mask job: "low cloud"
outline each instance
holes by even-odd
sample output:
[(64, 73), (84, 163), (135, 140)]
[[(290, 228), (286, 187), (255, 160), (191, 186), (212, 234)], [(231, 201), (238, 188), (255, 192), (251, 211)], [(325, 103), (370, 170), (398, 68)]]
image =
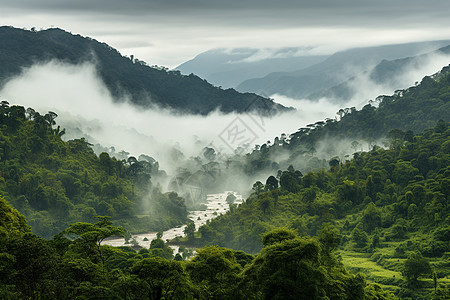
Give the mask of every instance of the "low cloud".
[[(67, 130), (66, 138), (79, 138), (85, 135), (91, 143), (98, 143), (105, 147), (114, 147), (117, 152), (124, 150), (137, 157), (141, 154), (150, 155), (160, 162), (160, 167), (172, 174), (179, 166), (173, 156), (173, 149), (179, 149), (186, 158), (200, 156), (205, 145), (211, 147), (218, 152), (231, 154), (233, 149), (241, 145), (243, 151), (251, 151), (255, 145), (261, 145), (284, 133), (288, 135), (307, 125), (328, 118), (334, 118), (340, 108), (353, 106), (360, 108), (380, 94), (393, 94), (392, 87), (376, 85), (367, 75), (354, 82), (358, 93), (344, 104), (328, 99), (313, 101), (306, 99), (293, 99), (279, 95), (272, 95), (276, 102), (295, 107), (297, 111), (276, 115), (270, 119), (248, 114), (223, 114), (215, 111), (207, 116), (175, 115), (169, 111), (153, 109), (144, 110), (131, 105), (127, 99), (114, 99), (102, 81), (98, 77), (95, 65), (88, 63), (77, 65), (69, 65), (55, 61), (51, 61), (24, 69), (22, 74), (6, 83), (0, 93), (2, 99), (14, 104), (31, 107), (42, 113), (53, 111), (58, 114), (57, 123)], [(420, 67), (411, 66), (398, 81), (407, 87), (424, 76), (434, 73), (449, 63), (448, 56), (432, 56)], [(342, 145), (340, 152), (334, 154), (341, 156), (352, 153), (351, 147)]]
[[(165, 110), (143, 110), (132, 105), (125, 99), (117, 100), (113, 98), (104, 84), (98, 77), (94, 64), (70, 65), (54, 61), (42, 64), (38, 64), (24, 70), (22, 74), (6, 83), (0, 94), (3, 99), (15, 104), (33, 108), (40, 112), (55, 111), (59, 116), (56, 122), (66, 129), (68, 138), (79, 138), (82, 133), (94, 143), (98, 143), (105, 147), (114, 147), (116, 151), (125, 150), (136, 156), (144, 153), (152, 156), (161, 162), (161, 167), (167, 169), (173, 159), (167, 154), (174, 145), (188, 157), (198, 155), (204, 146), (212, 146), (218, 151), (229, 153), (243, 143), (250, 143), (244, 147), (252, 148), (254, 144), (261, 144), (284, 132), (288, 134), (295, 131), (305, 123), (313, 121), (312, 115), (303, 110), (267, 118), (246, 114), (223, 114), (216, 111), (206, 116), (187, 115), (179, 116)], [(317, 118), (321, 118), (324, 114), (318, 114)]]

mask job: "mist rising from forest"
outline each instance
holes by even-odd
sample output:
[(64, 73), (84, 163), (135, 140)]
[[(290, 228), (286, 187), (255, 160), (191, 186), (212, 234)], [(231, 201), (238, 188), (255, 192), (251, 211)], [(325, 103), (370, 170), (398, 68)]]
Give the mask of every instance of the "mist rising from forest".
[[(185, 159), (201, 155), (204, 146), (212, 147), (218, 152), (231, 154), (238, 143), (230, 134), (234, 128), (246, 129), (247, 133), (244, 139), (248, 141), (248, 145), (244, 146), (242, 153), (251, 152), (255, 145), (261, 145), (284, 133), (288, 135), (309, 124), (328, 118), (334, 118), (339, 108), (355, 106), (359, 109), (380, 94), (393, 94), (392, 86), (375, 84), (367, 74), (358, 76), (352, 83), (356, 85), (358, 93), (344, 104), (335, 102), (331, 99), (321, 99), (317, 101), (292, 99), (279, 95), (272, 95), (276, 102), (295, 107), (296, 111), (265, 118), (254, 115), (242, 114), (223, 114), (216, 111), (206, 116), (174, 115), (171, 111), (160, 109), (143, 110), (132, 105), (125, 99), (114, 99), (98, 75), (94, 63), (71, 65), (55, 61), (45, 63), (37, 64), (23, 71), (22, 75), (12, 79), (6, 84), (0, 93), (1, 98), (13, 104), (31, 107), (42, 113), (53, 111), (58, 113), (57, 124), (66, 129), (66, 140), (86, 136), (88, 141), (94, 144), (98, 143), (107, 148), (114, 147), (116, 152), (124, 150), (137, 157), (141, 154), (152, 156), (160, 163), (160, 168), (173, 175)], [(430, 75), (449, 63), (448, 57), (435, 55), (419, 67), (412, 67), (401, 77), (396, 78), (405, 88), (420, 80), (425, 75)], [(351, 146), (351, 141), (333, 141), (331, 136), (329, 141), (322, 141), (323, 147), (319, 147), (314, 155), (320, 159), (326, 160), (333, 156), (344, 157), (356, 151)], [(241, 179), (240, 170), (236, 170), (234, 179), (222, 187), (230, 189), (232, 185), (251, 188), (251, 184), (257, 180), (265, 180), (269, 174), (258, 174), (256, 178)], [(300, 168), (307, 166), (306, 162), (294, 161), (295, 167)], [(288, 158), (287, 154), (274, 159), (280, 162)], [(361, 141), (361, 149), (368, 150), (367, 146)], [(332, 150), (327, 147), (330, 143), (334, 145)], [(285, 169), (286, 160), (280, 167)], [(364, 74), (355, 69), (355, 74)]]
[(289, 134), (308, 123), (320, 120), (328, 116), (332, 117), (339, 106), (334, 106), (326, 111), (316, 105), (304, 106), (301, 110), (276, 116), (269, 118), (246, 114), (226, 114), (214, 112), (206, 116), (184, 115), (175, 115), (168, 110), (157, 109), (145, 110), (133, 106), (125, 99), (116, 102), (97, 75), (94, 64), (70, 65), (54, 61), (43, 64), (38, 64), (24, 70), (22, 75), (11, 80), (6, 84), (1, 92), (2, 99), (14, 104), (30, 107), (42, 112), (53, 111), (58, 114), (57, 123), (66, 129), (66, 139), (77, 138), (84, 134), (90, 143), (99, 143), (105, 147), (114, 147), (116, 151), (125, 150), (136, 157), (144, 153), (152, 156), (168, 168), (172, 159), (169, 154), (171, 146), (181, 150), (186, 157), (198, 155), (205, 146), (211, 146), (219, 151), (230, 153), (239, 144), (228, 141), (228, 132), (234, 124), (245, 126), (252, 134), (246, 138), (250, 143), (245, 150), (250, 151), (255, 144), (261, 144), (283, 133)]

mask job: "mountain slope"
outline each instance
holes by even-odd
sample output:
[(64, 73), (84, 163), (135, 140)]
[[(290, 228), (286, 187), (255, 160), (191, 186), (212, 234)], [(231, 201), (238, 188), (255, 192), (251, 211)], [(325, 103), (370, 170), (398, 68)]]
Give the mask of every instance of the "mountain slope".
[(158, 163), (150, 158), (139, 161), (132, 157), (126, 162), (112, 158), (104, 152), (97, 156), (84, 138), (65, 142), (60, 138), (65, 132), (58, 127), (54, 128), (56, 113), (42, 115), (32, 109), (19, 106), (9, 106), (8, 102), (2, 101), (0, 107), (0, 194), (21, 213), (25, 215), (35, 234), (45, 237), (49, 237), (67, 227), (70, 223), (80, 221), (92, 221), (95, 215), (107, 215), (120, 225), (134, 231), (160, 230), (180, 225), (188, 220), (184, 200), (175, 193), (161, 193), (159, 189), (153, 189), (150, 178), (157, 178), (161, 174)]
[(207, 80), (215, 85), (222, 86), (226, 88), (235, 87), (245, 80), (263, 76), (273, 72), (289, 72), (306, 68), (321, 62), (326, 59), (329, 55), (307, 55), (309, 49), (293, 48), (285, 48), (277, 50), (263, 49), (240, 48), (238, 49), (215, 49), (204, 52), (175, 68), (183, 74), (188, 74), (193, 73)]
[(378, 64), (384, 59), (391, 60), (413, 56), (449, 45), (450, 41), (436, 41), (432, 42), (415, 43), (352, 49), (336, 53), (320, 63), (305, 69), (292, 72), (282, 72), (272, 73), (262, 78), (257, 78), (245, 81), (239, 85), (236, 89), (240, 91), (255, 92), (263, 92), (268, 95), (279, 94), (288, 96), (294, 98), (304, 98), (311, 94), (327, 89), (346, 81), (357, 74), (365, 71)]
[[(260, 251), (263, 244), (261, 237), (274, 228), (285, 226), (295, 230), (302, 236), (315, 236), (325, 241), (331, 247), (339, 248), (346, 266), (351, 266), (353, 271), (364, 272), (368, 280), (373, 281), (395, 291), (400, 298), (429, 299), (436, 291), (430, 278), (433, 269), (438, 282), (441, 296), (450, 288), (448, 261), (450, 227), (449, 222), (450, 207), (448, 203), (450, 195), (450, 128), (448, 123), (440, 121), (435, 126), (409, 138), (399, 138), (391, 149), (374, 149), (369, 152), (356, 152), (353, 159), (344, 163), (332, 163), (328, 171), (309, 172), (305, 175), (291, 167), (277, 176), (268, 177), (265, 187), (260, 181), (253, 186), (254, 194), (242, 204), (199, 228), (201, 235), (196, 242), (201, 245), (217, 245), (251, 253)], [(408, 271), (407, 266), (420, 260), (425, 268), (418, 272), (419, 264), (415, 264), (416, 273)]]
[(243, 112), (249, 110), (255, 110), (265, 114), (280, 110), (285, 110), (285, 108), (269, 99), (248, 93), (241, 94), (231, 89), (225, 90), (215, 87), (195, 75), (183, 76), (180, 72), (168, 71), (164, 68), (156, 68), (147, 66), (145, 62), (124, 57), (114, 48), (90, 38), (72, 34), (60, 29), (51, 29), (35, 32), (5, 26), (0, 28), (0, 83), (4, 84), (12, 76), (19, 75), (22, 69), (30, 66), (35, 63), (44, 62), (55, 59), (74, 64), (87, 61), (95, 62), (99, 75), (114, 96), (119, 98), (125, 95), (131, 96), (131, 102), (145, 108), (156, 106), (172, 109), (178, 112), (196, 114), (206, 114), (218, 109), (223, 112)]

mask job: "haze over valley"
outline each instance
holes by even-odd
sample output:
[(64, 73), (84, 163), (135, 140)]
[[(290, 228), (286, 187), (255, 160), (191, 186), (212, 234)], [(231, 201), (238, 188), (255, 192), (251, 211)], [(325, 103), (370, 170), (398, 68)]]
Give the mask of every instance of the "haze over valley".
[(186, 1), (62, 1), (42, 0), (39, 4), (21, 0), (0, 2), (0, 166), (0, 298), (10, 299), (449, 299), (450, 291), (450, 189), (450, 23), (447, 13), (450, 5), (441, 1), (379, 1), (371, 3), (348, 1), (242, 1), (236, 2)]

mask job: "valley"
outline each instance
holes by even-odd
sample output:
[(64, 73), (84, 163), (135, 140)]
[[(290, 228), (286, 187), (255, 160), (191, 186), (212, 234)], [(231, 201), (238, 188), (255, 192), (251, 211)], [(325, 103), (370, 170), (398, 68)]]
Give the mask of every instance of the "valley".
[(131, 55), (123, 55), (109, 44), (55, 27), (40, 30), (1, 26), (0, 39), (0, 299), (290, 299), (407, 300), (450, 299), (450, 43), (448, 39), (380, 44), (341, 49), (337, 46), (326, 52), (320, 46), (212, 48), (173, 69), (151, 65)]

